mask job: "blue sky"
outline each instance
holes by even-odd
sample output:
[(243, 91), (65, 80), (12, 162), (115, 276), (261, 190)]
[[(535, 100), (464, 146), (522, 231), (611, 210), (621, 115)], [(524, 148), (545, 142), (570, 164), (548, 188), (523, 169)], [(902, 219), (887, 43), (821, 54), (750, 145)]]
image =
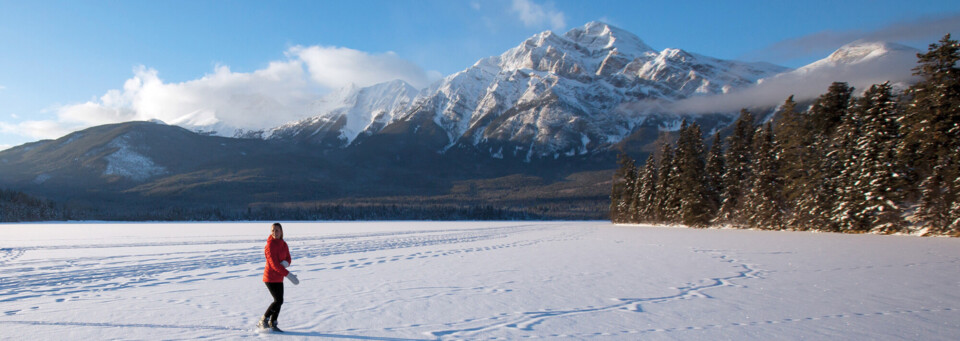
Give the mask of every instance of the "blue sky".
[[(960, 1), (602, 1), (521, 0), (427, 1), (14, 1), (0, 0), (0, 149), (44, 138), (55, 138), (75, 129), (133, 118), (174, 118), (195, 124), (226, 120), (224, 110), (248, 117), (260, 116), (250, 108), (257, 103), (225, 103), (238, 94), (255, 94), (283, 106), (275, 110), (283, 117), (310, 116), (295, 104), (349, 83), (365, 84), (389, 77), (402, 78), (418, 86), (468, 67), (481, 58), (499, 54), (541, 31), (563, 32), (591, 21), (603, 21), (634, 33), (655, 49), (676, 48), (724, 59), (760, 60), (795, 68), (824, 57), (844, 43), (863, 38), (895, 41), (922, 49), (947, 33), (960, 34)], [(269, 120), (247, 118), (249, 126), (272, 124)], [(163, 89), (145, 100), (143, 95), (149, 89)]]

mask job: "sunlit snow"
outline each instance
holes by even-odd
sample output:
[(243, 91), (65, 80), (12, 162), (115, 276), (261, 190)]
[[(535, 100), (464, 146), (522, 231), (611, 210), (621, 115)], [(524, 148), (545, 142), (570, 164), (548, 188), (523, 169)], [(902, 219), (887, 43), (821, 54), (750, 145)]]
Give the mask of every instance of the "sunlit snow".
[[(430, 340), (462, 339), (717, 340), (771, 339), (947, 340), (960, 338), (960, 239), (632, 226), (616, 226), (606, 222), (446, 222), (306, 223), (283, 223), (293, 259), (290, 269), (302, 280), (298, 287), (287, 283), (280, 325), (289, 339)], [(10, 224), (0, 226), (0, 339), (77, 340), (104, 339), (237, 339), (279, 336), (259, 333), (253, 327), (272, 299), (261, 281), (264, 245), (270, 223)]]

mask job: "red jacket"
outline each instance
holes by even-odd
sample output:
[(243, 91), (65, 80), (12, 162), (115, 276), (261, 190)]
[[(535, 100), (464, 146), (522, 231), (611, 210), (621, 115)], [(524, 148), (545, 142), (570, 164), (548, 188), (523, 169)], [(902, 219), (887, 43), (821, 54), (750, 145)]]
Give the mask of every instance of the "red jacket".
[(275, 239), (271, 234), (267, 240), (265, 248), (266, 263), (263, 276), (263, 282), (272, 282), (270, 283), (282, 282), (283, 278), (289, 273), (280, 263), (285, 260), (289, 263), (291, 263), (291, 258), (287, 244), (281, 239)]

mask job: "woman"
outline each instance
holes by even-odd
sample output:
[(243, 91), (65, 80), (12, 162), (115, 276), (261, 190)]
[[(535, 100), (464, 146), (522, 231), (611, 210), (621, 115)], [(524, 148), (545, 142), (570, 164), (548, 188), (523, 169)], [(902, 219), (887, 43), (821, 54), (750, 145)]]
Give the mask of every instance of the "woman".
[(271, 329), (277, 332), (283, 332), (277, 326), (277, 321), (281, 306), (283, 302), (283, 278), (286, 277), (294, 284), (298, 284), (298, 279), (294, 274), (285, 269), (290, 264), (291, 260), (287, 244), (283, 240), (283, 232), (281, 224), (275, 222), (272, 226), (271, 234), (268, 238), (265, 248), (266, 265), (264, 269), (263, 280), (274, 300), (258, 323), (258, 327), (262, 329)]

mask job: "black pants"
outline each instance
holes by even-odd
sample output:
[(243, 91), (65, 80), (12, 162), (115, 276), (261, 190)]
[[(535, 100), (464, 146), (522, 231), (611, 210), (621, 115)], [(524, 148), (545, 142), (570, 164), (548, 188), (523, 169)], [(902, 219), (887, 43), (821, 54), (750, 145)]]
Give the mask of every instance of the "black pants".
[(266, 285), (270, 293), (274, 300), (272, 304), (269, 306), (264, 315), (264, 317), (268, 317), (272, 321), (276, 322), (283, 302), (284, 287), (282, 282), (273, 283), (265, 282)]

